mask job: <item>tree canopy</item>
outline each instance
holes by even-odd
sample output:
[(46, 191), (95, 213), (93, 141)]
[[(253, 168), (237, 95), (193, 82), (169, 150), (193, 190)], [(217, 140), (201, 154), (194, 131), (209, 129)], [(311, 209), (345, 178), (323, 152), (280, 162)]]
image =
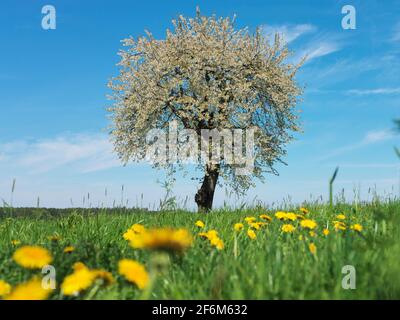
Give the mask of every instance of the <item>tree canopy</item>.
[[(302, 91), (295, 81), (295, 75), (302, 62), (296, 64), (288, 62), (290, 52), (279, 36), (269, 39), (258, 29), (252, 34), (247, 28), (235, 30), (234, 19), (202, 16), (198, 10), (194, 18), (179, 17), (172, 21), (173, 29), (166, 31), (165, 39), (158, 40), (148, 31), (145, 36), (135, 39), (131, 37), (123, 41), (124, 49), (120, 51), (119, 74), (109, 82), (113, 92), (112, 98), (115, 102), (109, 109), (112, 121), (111, 133), (116, 151), (123, 162), (144, 160), (151, 145), (147, 139), (149, 132), (153, 129), (168, 131), (171, 121), (175, 122), (179, 132), (185, 129), (193, 129), (199, 136), (204, 129), (230, 130), (254, 128), (253, 170), (247, 175), (237, 174), (236, 170), (242, 163), (229, 162), (224, 157), (222, 151), (218, 163), (197, 160), (197, 167), (205, 172), (202, 189), (215, 185), (218, 181), (227, 183), (237, 192), (244, 192), (252, 185), (254, 178), (262, 179), (266, 172), (277, 174), (274, 166), (286, 153), (285, 146), (292, 138), (293, 132), (299, 131), (297, 104)], [(183, 163), (179, 158), (174, 161), (152, 163), (156, 167), (173, 168), (182, 167)], [(186, 141), (178, 140), (175, 146), (179, 149)], [(214, 175), (214, 181), (207, 181), (208, 186), (204, 186), (205, 181)], [(215, 147), (216, 142), (212, 142), (209, 147)]]

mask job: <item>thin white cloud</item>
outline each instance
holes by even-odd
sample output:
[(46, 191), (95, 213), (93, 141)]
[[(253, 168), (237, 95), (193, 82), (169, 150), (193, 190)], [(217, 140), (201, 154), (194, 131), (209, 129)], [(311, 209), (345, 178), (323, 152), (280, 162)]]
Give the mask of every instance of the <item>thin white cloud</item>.
[[(368, 95), (376, 94), (387, 95), (396, 93), (396, 87), (398, 80), (398, 71), (400, 67), (400, 62), (396, 55), (387, 54), (383, 56), (377, 55), (365, 57), (348, 57), (343, 59), (339, 59), (329, 64), (307, 64), (301, 74), (309, 89), (307, 92), (311, 90), (315, 91), (320, 89), (320, 93), (334, 92), (336, 87), (339, 83), (345, 85), (346, 90), (342, 90), (337, 94), (351, 94), (360, 96), (370, 94)], [(373, 79), (375, 83), (391, 83), (396, 84), (391, 88), (368, 88), (368, 91), (360, 88), (349, 88), (349, 84), (355, 83), (360, 77), (367, 76), (371, 77), (373, 71)], [(338, 43), (342, 44), (341, 40), (338, 40)]]
[(329, 34), (318, 34), (299, 48), (295, 57), (298, 60), (306, 56), (306, 63), (310, 63), (314, 59), (326, 56), (341, 50), (344, 46), (344, 42), (341, 36)]
[(311, 33), (316, 31), (318, 29), (314, 25), (308, 24), (301, 24), (295, 25), (286, 24), (282, 25), (267, 25), (261, 26), (265, 34), (273, 39), (275, 34), (277, 33), (282, 36), (283, 40), (288, 43), (292, 42), (301, 36), (305, 34)]
[(366, 145), (383, 141), (391, 139), (394, 137), (394, 133), (390, 130), (385, 129), (383, 130), (379, 130), (367, 132), (362, 142), (363, 145)]
[[(303, 57), (307, 57), (307, 63), (314, 59), (328, 55), (342, 49), (342, 42), (338, 36), (332, 35), (328, 35), (318, 32), (318, 28), (314, 25), (310, 24), (283, 24), (281, 25), (266, 25), (262, 26), (263, 31), (270, 39), (271, 43), (273, 42), (275, 33), (280, 34), (285, 42), (289, 44), (300, 38), (301, 38), (300, 44), (295, 44), (298, 48), (296, 49), (297, 53), (293, 58), (294, 62), (300, 61)], [(312, 35), (312, 38), (307, 40), (306, 35)]]
[(17, 166), (26, 169), (31, 173), (41, 173), (68, 166), (73, 166), (78, 172), (88, 172), (102, 170), (121, 165), (112, 151), (112, 144), (108, 141), (107, 136), (98, 134), (94, 135), (82, 134), (68, 134), (66, 135), (61, 135), (51, 139), (18, 141), (0, 145), (0, 150), (2, 150), (3, 158), (2, 165), (13, 166)]
[(385, 95), (396, 94), (400, 94), (400, 88), (377, 88), (373, 89), (355, 89), (347, 90), (346, 93), (348, 94), (361, 95), (359, 96), (368, 95)]
[(306, 56), (306, 62), (310, 62), (312, 60), (316, 58), (322, 57), (338, 51), (341, 50), (342, 47), (339, 41), (326, 39), (328, 40), (318, 41), (314, 41), (308, 44), (308, 46), (297, 55), (301, 57)]
[(375, 130), (367, 132), (364, 136), (359, 142), (351, 144), (346, 145), (338, 148), (331, 151), (327, 154), (319, 158), (320, 161), (325, 160), (341, 155), (345, 153), (354, 151), (367, 146), (386, 141), (393, 139), (396, 135), (393, 131), (386, 129), (381, 130)]

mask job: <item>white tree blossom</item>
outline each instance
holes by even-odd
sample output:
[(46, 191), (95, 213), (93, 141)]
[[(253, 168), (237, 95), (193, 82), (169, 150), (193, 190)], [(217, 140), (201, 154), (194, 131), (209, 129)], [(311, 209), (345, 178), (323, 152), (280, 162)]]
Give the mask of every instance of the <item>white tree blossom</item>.
[[(298, 131), (298, 113), (296, 109), (301, 91), (295, 80), (295, 75), (301, 63), (295, 65), (287, 62), (290, 52), (285, 44), (281, 42), (279, 35), (275, 35), (273, 44), (258, 30), (252, 34), (246, 29), (234, 29), (234, 19), (202, 16), (198, 10), (195, 18), (186, 18), (182, 16), (173, 21), (173, 30), (167, 30), (165, 39), (157, 41), (149, 31), (146, 36), (136, 39), (130, 38), (123, 40), (124, 49), (120, 51), (119, 74), (109, 82), (113, 92), (114, 103), (109, 109), (112, 121), (111, 135), (117, 152), (123, 162), (139, 161), (145, 157), (149, 145), (146, 141), (146, 134), (153, 129), (168, 130), (169, 123), (174, 120), (178, 125), (178, 130), (194, 129), (198, 134), (200, 140), (201, 129), (211, 129), (226, 130), (254, 128), (254, 170), (248, 175), (237, 175), (235, 169), (239, 164), (226, 164), (222, 155), (220, 163), (198, 162), (198, 168), (205, 172), (202, 186), (195, 197), (200, 210), (210, 210), (217, 181), (228, 183), (236, 192), (244, 192), (253, 184), (253, 178), (263, 178), (264, 173), (277, 173), (273, 165), (286, 154), (285, 146), (292, 138), (293, 132)], [(183, 164), (178, 160), (174, 163), (152, 164), (156, 167), (178, 168)]]

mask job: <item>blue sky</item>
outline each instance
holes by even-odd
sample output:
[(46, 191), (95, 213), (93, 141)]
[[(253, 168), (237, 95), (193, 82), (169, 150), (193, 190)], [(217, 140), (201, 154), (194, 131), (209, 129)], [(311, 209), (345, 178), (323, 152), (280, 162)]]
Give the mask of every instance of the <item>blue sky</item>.
[[(140, 37), (147, 28), (158, 38), (163, 38), (173, 19), (179, 14), (194, 16), (196, 4), (200, 6), (202, 13), (229, 16), (237, 14), (237, 27), (247, 26), (252, 30), (261, 25), (265, 33), (278, 31), (284, 34), (295, 54), (294, 59), (307, 53), (310, 57), (298, 74), (298, 82), (306, 88), (300, 105), (303, 130), (288, 147), (287, 166), (278, 165), (279, 176), (266, 176), (266, 184), (258, 184), (243, 200), (252, 201), (255, 197), (268, 203), (280, 202), (289, 197), (295, 202), (327, 195), (327, 180), (336, 166), (341, 166), (335, 189), (343, 189), (350, 199), (355, 188), (360, 190), (362, 198), (369, 199), (368, 188), (376, 188), (381, 195), (399, 193), (400, 162), (393, 152), (393, 145), (400, 145), (399, 136), (394, 133), (392, 119), (400, 117), (400, 1), (253, 1), (121, 1), (36, 1), (1, 1), (0, 21), (1, 56), (0, 63), (0, 197), (9, 202), (12, 180), (17, 179), (14, 202), (18, 206), (33, 206), (39, 196), (43, 206), (69, 207), (72, 200), (75, 205), (80, 205), (85, 194), (90, 193), (92, 205), (121, 200), (121, 185), (125, 186), (125, 198), (134, 206), (143, 197), (143, 205), (154, 207), (165, 192), (157, 182), (163, 175), (145, 164), (122, 167), (113, 154), (107, 135), (107, 82), (117, 71), (118, 51), (121, 47), (120, 40), (129, 36)], [(41, 8), (47, 4), (55, 5), (57, 15), (57, 30), (42, 30), (41, 25)], [(341, 25), (342, 16), (341, 9), (346, 3), (356, 7), (356, 30), (344, 30)], [(179, 198), (192, 197), (198, 185), (188, 178), (179, 177), (174, 189)], [(225, 199), (235, 204), (235, 199), (226, 199), (223, 189), (218, 189), (215, 204), (220, 206)], [(108, 197), (103, 196), (107, 186)]]

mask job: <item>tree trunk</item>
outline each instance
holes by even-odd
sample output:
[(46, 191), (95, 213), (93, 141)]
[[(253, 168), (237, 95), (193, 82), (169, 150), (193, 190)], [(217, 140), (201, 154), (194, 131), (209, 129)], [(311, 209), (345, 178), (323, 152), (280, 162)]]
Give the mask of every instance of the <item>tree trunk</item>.
[(202, 185), (198, 191), (195, 196), (195, 202), (197, 203), (199, 212), (207, 212), (211, 210), (213, 202), (214, 194), (217, 182), (219, 175), (219, 164), (211, 164), (206, 166), (206, 170)]

